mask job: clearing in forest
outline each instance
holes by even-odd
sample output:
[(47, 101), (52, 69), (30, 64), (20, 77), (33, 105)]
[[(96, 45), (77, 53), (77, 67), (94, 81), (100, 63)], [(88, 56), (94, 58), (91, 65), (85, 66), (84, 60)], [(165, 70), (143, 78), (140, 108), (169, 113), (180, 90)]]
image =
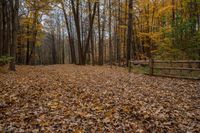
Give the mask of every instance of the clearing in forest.
[(50, 66), (38, 66), (34, 67), (28, 66), (17, 66), (17, 72), (11, 72), (4, 74), (0, 74), (0, 131), (13, 132), (11, 131), (20, 132), (92, 132), (136, 132), (140, 133), (145, 132), (196, 132), (200, 131), (200, 82), (198, 81), (176, 79), (144, 76), (140, 74), (128, 73), (126, 69), (117, 67), (110, 68), (110, 67), (65, 65), (54, 65)]

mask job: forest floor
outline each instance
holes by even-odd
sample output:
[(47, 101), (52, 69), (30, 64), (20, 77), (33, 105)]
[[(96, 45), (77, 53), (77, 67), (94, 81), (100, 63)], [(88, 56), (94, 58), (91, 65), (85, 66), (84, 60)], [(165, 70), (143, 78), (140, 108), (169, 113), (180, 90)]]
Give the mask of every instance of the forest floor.
[(11, 132), (75, 132), (79, 133), (86, 132), (131, 132), (143, 133), (150, 132), (189, 132), (200, 132), (200, 82), (198, 81), (176, 79), (156, 77), (152, 77), (140, 74), (128, 73), (128, 70), (124, 68), (103, 66), (104, 67), (94, 66), (56, 65), (50, 66), (17, 66), (17, 71), (0, 74), (0, 131)]

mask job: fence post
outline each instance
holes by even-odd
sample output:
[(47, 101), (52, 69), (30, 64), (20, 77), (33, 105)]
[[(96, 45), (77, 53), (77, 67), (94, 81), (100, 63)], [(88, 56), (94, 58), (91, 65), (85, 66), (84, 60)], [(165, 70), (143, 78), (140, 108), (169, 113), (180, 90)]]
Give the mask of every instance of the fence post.
[(198, 64), (198, 68), (200, 68), (200, 62), (198, 63), (196, 64)]
[[(170, 60), (169, 63), (170, 63), (170, 67), (173, 67), (172, 62), (172, 60)], [(169, 74), (171, 74), (171, 69), (169, 69)], [(172, 72), (173, 72), (173, 71), (172, 70)]]
[(154, 64), (154, 60), (153, 59), (149, 59), (149, 63), (150, 71), (150, 75), (154, 75), (154, 70), (153, 72), (154, 68), (153, 70)]
[(131, 61), (129, 59), (128, 70), (129, 68), (129, 74), (131, 71)]

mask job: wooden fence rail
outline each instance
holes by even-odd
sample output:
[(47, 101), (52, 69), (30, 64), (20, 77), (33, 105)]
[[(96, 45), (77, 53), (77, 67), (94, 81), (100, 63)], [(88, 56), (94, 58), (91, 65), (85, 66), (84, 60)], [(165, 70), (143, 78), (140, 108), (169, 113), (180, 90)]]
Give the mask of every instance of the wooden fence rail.
[[(161, 76), (170, 77), (181, 78), (196, 79), (200, 79), (200, 65), (200, 60), (179, 60), (175, 61), (171, 60), (155, 60), (152, 59), (148, 60), (142, 60), (130, 61), (129, 64), (129, 72), (131, 72), (131, 69), (132, 65), (136, 65), (147, 66), (149, 67), (149, 74), (153, 76)], [(172, 72), (170, 71), (180, 71), (182, 73), (184, 71), (188, 71), (190, 73), (192, 72), (199, 73), (198, 75), (197, 73), (197, 77), (191, 77), (187, 75), (188, 76), (181, 76), (169, 74)], [(167, 70), (170, 72), (167, 74), (156, 74), (155, 70), (165, 71), (163, 70)], [(182, 67), (178, 66), (178, 67), (174, 65), (182, 65), (180, 66)], [(158, 66), (158, 64), (160, 65), (162, 66)], [(163, 66), (164, 65), (166, 66)]]

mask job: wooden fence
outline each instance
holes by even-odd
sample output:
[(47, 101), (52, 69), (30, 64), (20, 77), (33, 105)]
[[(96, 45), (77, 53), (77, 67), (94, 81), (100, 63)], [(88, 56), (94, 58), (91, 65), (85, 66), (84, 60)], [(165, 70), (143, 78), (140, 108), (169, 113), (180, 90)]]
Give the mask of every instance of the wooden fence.
[[(150, 59), (152, 60), (142, 60), (130, 61), (129, 64), (129, 72), (131, 72), (132, 65), (148, 66), (149, 70), (149, 75), (157, 76), (172, 77), (179, 78), (196, 79), (200, 79), (200, 60), (179, 60), (175, 61), (169, 60), (156, 60)], [(175, 73), (176, 74), (172, 74), (170, 73), (174, 71), (178, 71), (179, 74)], [(195, 76), (190, 76), (190, 73), (195, 73)], [(162, 74), (163, 71), (168, 71), (168, 73)], [(184, 75), (179, 75), (185, 72), (186, 72), (187, 74), (183, 76)], [(155, 72), (157, 71), (160, 71), (160, 73)]]

